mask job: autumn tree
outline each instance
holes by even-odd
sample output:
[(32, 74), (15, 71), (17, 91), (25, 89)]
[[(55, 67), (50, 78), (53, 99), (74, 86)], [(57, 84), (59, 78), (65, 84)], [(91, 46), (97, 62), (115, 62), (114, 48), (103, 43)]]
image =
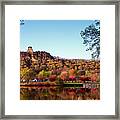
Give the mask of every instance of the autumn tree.
[(23, 68), (20, 72), (20, 76), (22, 80), (23, 79), (27, 81), (32, 80), (36, 78), (36, 73), (34, 69), (30, 68), (31, 69), (27, 68)]
[(84, 43), (87, 47), (86, 51), (91, 51), (91, 55), (93, 59), (99, 58), (100, 54), (100, 21), (99, 20), (95, 20), (94, 23), (85, 28), (84, 30), (80, 32), (80, 34), (84, 41), (83, 40), (83, 45)]

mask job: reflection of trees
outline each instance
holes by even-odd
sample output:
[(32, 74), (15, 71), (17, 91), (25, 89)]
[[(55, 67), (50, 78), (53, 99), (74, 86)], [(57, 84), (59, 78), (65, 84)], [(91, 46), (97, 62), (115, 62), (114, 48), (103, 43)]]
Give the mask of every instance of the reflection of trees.
[(63, 88), (59, 86), (55, 87), (25, 87), (27, 88), (23, 87), (23, 89), (21, 86), (20, 93), (20, 99), (23, 100), (85, 100), (98, 99), (98, 100), (100, 99), (100, 95), (99, 91), (101, 90), (97, 89), (79, 89), (67, 88)]
[(21, 94), (20, 98), (24, 100), (36, 99), (37, 101), (37, 99), (40, 100), (49, 100), (58, 99), (62, 99), (57, 95), (60, 94), (61, 88), (57, 88), (43, 87), (44, 88), (40, 87), (42, 88), (38, 87), (40, 88), (21, 88), (20, 91), (20, 96)]
[(20, 99), (23, 100), (29, 100), (31, 95), (29, 90), (27, 89), (21, 89), (20, 92)]

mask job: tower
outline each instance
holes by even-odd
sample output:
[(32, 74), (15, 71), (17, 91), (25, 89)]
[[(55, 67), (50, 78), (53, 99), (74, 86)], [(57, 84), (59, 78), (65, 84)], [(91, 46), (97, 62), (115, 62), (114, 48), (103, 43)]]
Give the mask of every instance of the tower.
[(33, 54), (33, 50), (31, 46), (29, 46), (27, 52), (28, 56), (29, 56), (33, 64), (37, 64), (38, 61), (34, 58)]

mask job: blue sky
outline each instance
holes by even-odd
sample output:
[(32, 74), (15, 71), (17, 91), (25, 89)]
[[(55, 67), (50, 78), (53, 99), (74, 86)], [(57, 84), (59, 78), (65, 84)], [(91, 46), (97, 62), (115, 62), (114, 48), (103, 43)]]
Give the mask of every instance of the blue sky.
[(24, 23), (25, 23), (24, 25), (20, 25), (20, 50), (22, 51), (26, 51), (28, 46), (32, 46), (34, 51), (44, 51), (48, 52), (52, 55), (54, 56), (58, 56), (64, 58), (73, 59), (71, 58), (80, 59), (91, 59), (91, 55), (90, 52), (86, 51), (86, 47), (83, 43), (83, 40), (80, 35), (81, 30), (84, 30), (85, 28), (86, 27), (94, 22), (93, 20), (25, 20)]

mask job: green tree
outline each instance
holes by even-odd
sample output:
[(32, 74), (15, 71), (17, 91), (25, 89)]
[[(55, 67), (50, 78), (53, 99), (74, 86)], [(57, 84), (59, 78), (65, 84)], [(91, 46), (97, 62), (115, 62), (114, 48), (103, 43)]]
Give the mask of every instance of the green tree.
[(92, 58), (97, 59), (95, 58), (99, 58), (100, 52), (100, 21), (99, 20), (95, 20), (95, 22), (87, 27), (82, 31), (81, 30), (80, 34), (84, 41), (83, 44), (85, 44), (85, 45), (89, 47), (85, 50), (87, 51), (91, 51), (91, 54)]
[(37, 76), (40, 80), (41, 79), (48, 78), (50, 74), (50, 72), (48, 71), (43, 70), (39, 72)]

